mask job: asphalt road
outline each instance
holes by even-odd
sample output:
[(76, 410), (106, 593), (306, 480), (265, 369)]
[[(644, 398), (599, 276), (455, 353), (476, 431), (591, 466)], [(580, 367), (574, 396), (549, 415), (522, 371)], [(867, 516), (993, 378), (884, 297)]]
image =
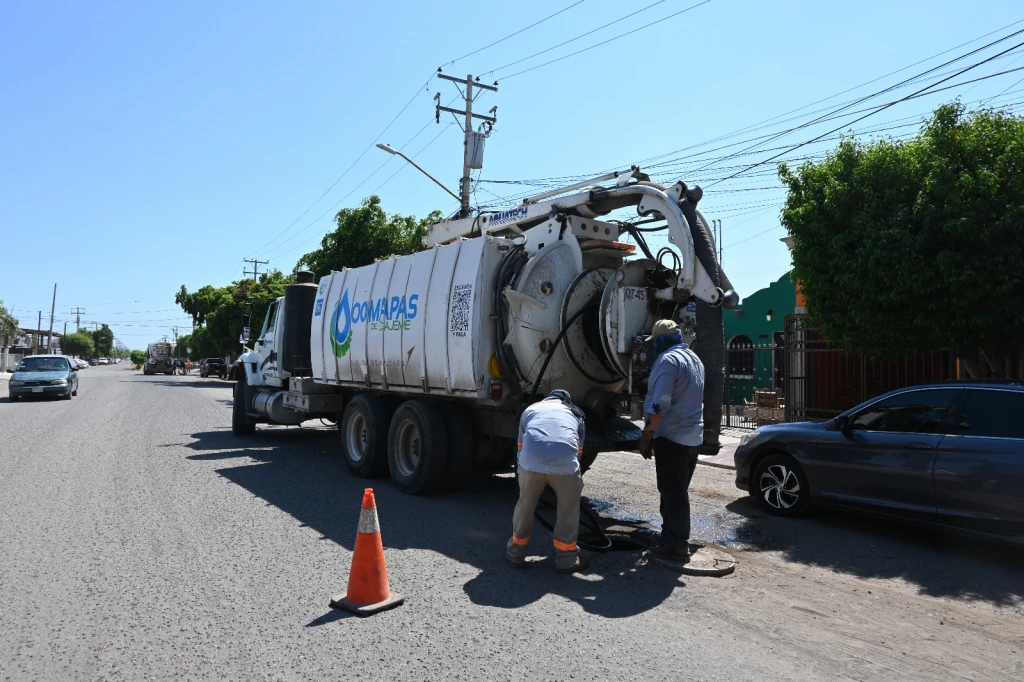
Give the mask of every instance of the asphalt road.
[[(469, 492), (419, 499), (397, 493), (386, 479), (374, 482), (392, 586), (408, 598), (405, 606), (364, 620), (327, 608), (329, 597), (345, 588), (364, 481), (349, 477), (337, 453), (337, 433), (329, 428), (261, 428), (253, 438), (237, 439), (229, 431), (230, 384), (216, 379), (139, 375), (125, 364), (84, 370), (77, 399), (0, 404), (0, 680), (226, 679), (547, 680), (1024, 679), (1024, 554), (1015, 550), (828, 512), (794, 522), (762, 517), (731, 485), (732, 472), (700, 466), (694, 482), (695, 536), (726, 545), (741, 564), (726, 578), (682, 577), (646, 563), (639, 551), (597, 555), (588, 575), (560, 576), (551, 571), (549, 536), (538, 529), (532, 546), (538, 557), (527, 570), (511, 569), (502, 558), (516, 492), (511, 476), (480, 475)], [(658, 518), (653, 466), (634, 455), (618, 453), (601, 457), (587, 477), (587, 495), (628, 529)]]

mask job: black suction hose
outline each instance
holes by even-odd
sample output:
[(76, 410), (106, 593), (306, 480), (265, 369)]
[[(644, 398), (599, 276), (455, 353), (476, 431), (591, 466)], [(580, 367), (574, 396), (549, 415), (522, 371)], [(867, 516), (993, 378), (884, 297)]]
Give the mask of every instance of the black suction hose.
[[(581, 524), (589, 528), (600, 540), (602, 544), (596, 545), (578, 541), (578, 544), (591, 551), (606, 551), (612, 548), (612, 543), (603, 532), (597, 515), (581, 497)], [(535, 381), (527, 403), (532, 405), (536, 398), (537, 390), (549, 364), (560, 342), (573, 323), (586, 312), (600, 306), (595, 302), (583, 307), (569, 318), (555, 339), (549, 351)], [(555, 528), (535, 510), (534, 517), (537, 522), (548, 530), (553, 533)], [(546, 507), (552, 508), (549, 503), (545, 502)]]
[(549, 364), (559, 344), (568, 330), (574, 322), (586, 312), (599, 306), (599, 303), (595, 302), (583, 307), (569, 318), (555, 339), (549, 350), (531, 390), (528, 400), (528, 405), (535, 403), (538, 388)]

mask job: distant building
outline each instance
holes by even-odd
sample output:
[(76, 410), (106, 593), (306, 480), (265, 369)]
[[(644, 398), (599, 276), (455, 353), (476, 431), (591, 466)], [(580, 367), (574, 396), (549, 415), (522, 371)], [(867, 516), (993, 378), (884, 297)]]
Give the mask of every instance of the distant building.
[(753, 399), (754, 388), (782, 390), (784, 366), (784, 339), (785, 317), (798, 312), (796, 286), (788, 272), (776, 281), (744, 298), (739, 306), (730, 311), (723, 311), (726, 348), (726, 364), (727, 400), (733, 405), (740, 405)]

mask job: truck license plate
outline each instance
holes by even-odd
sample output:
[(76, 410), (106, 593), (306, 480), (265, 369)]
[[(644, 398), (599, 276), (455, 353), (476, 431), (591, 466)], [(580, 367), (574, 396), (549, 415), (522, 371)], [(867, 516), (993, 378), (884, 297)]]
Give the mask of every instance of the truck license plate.
[(41, 393), (43, 392), (43, 388), (39, 387), (34, 387), (36, 388), (32, 388), (32, 393)]

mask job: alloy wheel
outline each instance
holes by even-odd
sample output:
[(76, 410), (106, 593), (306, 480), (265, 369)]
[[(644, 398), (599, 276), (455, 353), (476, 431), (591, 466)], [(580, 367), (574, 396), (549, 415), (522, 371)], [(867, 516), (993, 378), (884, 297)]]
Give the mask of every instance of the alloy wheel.
[(793, 469), (784, 464), (773, 464), (765, 469), (762, 474), (759, 483), (761, 494), (768, 505), (776, 509), (790, 509), (800, 501), (801, 489), (799, 479)]

